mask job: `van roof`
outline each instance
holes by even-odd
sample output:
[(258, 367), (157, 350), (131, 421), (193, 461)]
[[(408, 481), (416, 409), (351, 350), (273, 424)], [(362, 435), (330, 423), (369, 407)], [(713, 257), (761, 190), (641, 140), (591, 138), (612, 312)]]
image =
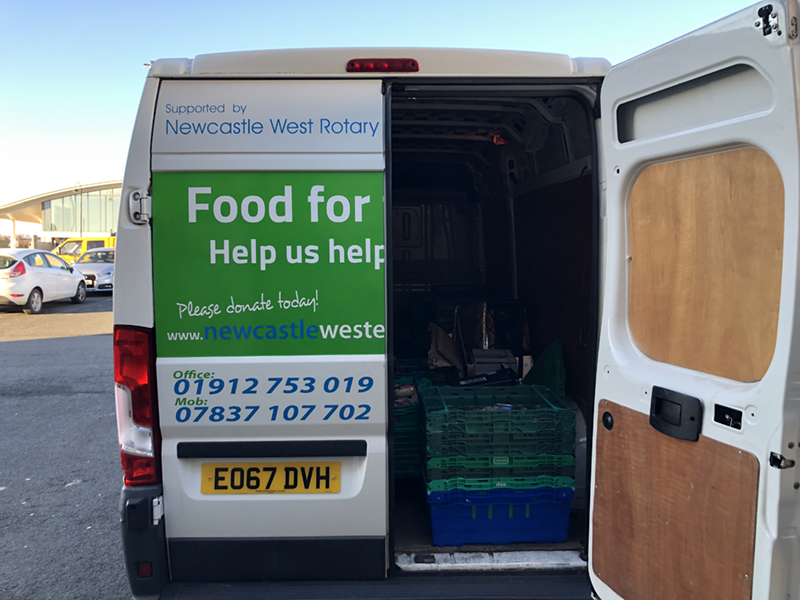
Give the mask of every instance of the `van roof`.
[(611, 66), (608, 60), (600, 58), (571, 58), (567, 55), (519, 51), (433, 48), (319, 48), (313, 49), (261, 50), (198, 55), (193, 59), (165, 59), (154, 61), (148, 76), (164, 78), (221, 77), (275, 77), (376, 78), (376, 73), (353, 74), (345, 72), (349, 60), (369, 58), (409, 58), (418, 61), (419, 73), (385, 73), (377, 76), (428, 77), (533, 77), (560, 78), (604, 76)]

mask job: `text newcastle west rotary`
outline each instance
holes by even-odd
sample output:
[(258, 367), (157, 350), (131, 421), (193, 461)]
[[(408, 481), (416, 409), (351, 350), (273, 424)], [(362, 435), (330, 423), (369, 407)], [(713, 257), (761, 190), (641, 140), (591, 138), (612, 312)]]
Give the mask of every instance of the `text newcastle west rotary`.
[[(165, 119), (165, 135), (199, 135), (203, 134), (218, 135), (259, 135), (270, 131), (275, 134), (308, 135), (312, 134), (325, 135), (368, 135), (373, 138), (379, 132), (380, 121), (352, 121), (346, 118), (342, 120), (334, 120), (327, 118), (309, 119), (301, 121), (295, 121), (287, 119), (269, 119), (269, 126), (265, 127), (263, 122), (244, 117), (247, 107), (246, 105), (233, 104), (233, 113), (242, 115), (241, 120), (227, 120), (200, 122), (182, 121), (178, 119)], [(166, 114), (225, 114), (227, 104), (179, 105), (166, 104), (165, 109)]]

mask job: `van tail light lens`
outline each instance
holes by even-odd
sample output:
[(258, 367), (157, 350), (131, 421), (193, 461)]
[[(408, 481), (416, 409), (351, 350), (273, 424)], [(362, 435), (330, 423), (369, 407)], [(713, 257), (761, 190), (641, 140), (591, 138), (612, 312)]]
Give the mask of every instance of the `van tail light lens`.
[(405, 58), (358, 58), (348, 61), (346, 71), (350, 73), (377, 72), (385, 73), (388, 72), (419, 72), (419, 63), (415, 59)]
[(159, 458), (160, 448), (155, 380), (155, 358), (153, 334), (152, 330), (129, 326), (114, 326), (114, 353), (115, 391), (118, 433), (125, 486), (153, 485), (160, 482)]
[(24, 262), (20, 261), (11, 269), (8, 275), (11, 278), (17, 277), (26, 274), (26, 270)]

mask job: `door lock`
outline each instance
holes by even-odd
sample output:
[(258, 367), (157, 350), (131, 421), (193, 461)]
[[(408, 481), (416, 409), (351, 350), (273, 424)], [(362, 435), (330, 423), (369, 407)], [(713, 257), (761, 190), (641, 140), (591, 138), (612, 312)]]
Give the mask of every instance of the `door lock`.
[(795, 467), (796, 461), (792, 459), (788, 459), (782, 455), (775, 452), (770, 453), (770, 458), (769, 462), (771, 467), (779, 469), (787, 469)]

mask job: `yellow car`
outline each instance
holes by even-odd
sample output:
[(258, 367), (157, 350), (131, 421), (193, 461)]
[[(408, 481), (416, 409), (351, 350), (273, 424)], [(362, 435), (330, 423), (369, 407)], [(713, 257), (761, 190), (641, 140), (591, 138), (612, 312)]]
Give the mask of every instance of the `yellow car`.
[(79, 257), (88, 250), (99, 248), (110, 247), (115, 247), (116, 237), (96, 237), (74, 238), (68, 238), (56, 247), (53, 252), (71, 264)]

